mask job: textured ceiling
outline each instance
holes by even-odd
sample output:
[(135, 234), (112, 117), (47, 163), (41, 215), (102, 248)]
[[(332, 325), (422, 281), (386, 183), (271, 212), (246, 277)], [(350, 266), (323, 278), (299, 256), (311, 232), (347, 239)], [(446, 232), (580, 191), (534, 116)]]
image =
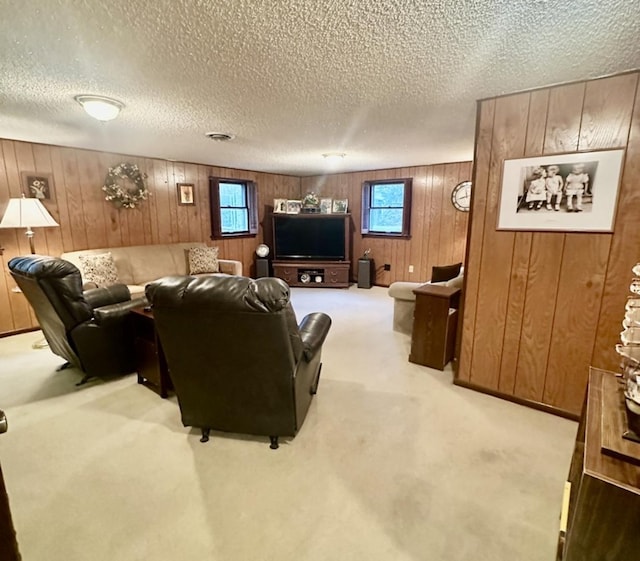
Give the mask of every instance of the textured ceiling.
[[(117, 0), (0, 0), (0, 137), (254, 170), (300, 175), (405, 166), (472, 159), (477, 99), (545, 85), (605, 75), (640, 68), (640, 0)], [(112, 96), (127, 105), (117, 120), (104, 124), (91, 120), (72, 98), (80, 93)], [(321, 153), (344, 150), (348, 156), (331, 171)], [(213, 142), (203, 135), (212, 130), (236, 135), (230, 143)]]

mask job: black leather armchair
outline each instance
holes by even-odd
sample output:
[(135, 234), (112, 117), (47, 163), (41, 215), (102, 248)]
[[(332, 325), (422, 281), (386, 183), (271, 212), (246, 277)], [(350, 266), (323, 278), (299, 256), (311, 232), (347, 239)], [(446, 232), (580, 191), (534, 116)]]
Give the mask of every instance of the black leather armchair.
[(98, 288), (83, 292), (80, 272), (74, 264), (64, 260), (46, 256), (31, 255), (12, 258), (8, 264), (11, 274), (31, 305), (52, 352), (66, 360), (68, 364), (77, 367), (85, 373), (84, 381), (90, 377), (126, 374), (135, 372), (135, 358), (133, 337), (129, 311), (132, 307), (145, 305), (146, 299), (132, 300), (128, 289), (125, 285), (116, 285), (106, 288)]
[(302, 424), (318, 385), (321, 367), (321, 350), (331, 324), (330, 316), (318, 312), (307, 315), (298, 327), (290, 301), (288, 285), (279, 279), (271, 278), (252, 279), (233, 276), (208, 276), (204, 277), (166, 277), (146, 286), (146, 295), (153, 309), (157, 329), (178, 399), (184, 425), (202, 428), (202, 442), (207, 442), (210, 429), (230, 432), (270, 436), (272, 449), (278, 448), (278, 436), (295, 436)]

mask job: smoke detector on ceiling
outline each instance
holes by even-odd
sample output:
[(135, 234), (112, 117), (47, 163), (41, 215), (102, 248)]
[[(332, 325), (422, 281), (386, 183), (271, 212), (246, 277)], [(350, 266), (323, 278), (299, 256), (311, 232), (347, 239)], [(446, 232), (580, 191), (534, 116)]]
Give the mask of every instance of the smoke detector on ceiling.
[(205, 133), (205, 136), (212, 140), (221, 142), (228, 141), (232, 140), (235, 136), (235, 135), (225, 133), (215, 132), (207, 132), (209, 133)]

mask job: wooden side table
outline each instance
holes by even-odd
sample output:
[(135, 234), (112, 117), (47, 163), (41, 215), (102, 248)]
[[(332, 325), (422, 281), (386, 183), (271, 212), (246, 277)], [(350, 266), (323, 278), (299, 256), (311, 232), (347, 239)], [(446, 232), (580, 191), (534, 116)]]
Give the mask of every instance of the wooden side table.
[(416, 296), (412, 335), (411, 350), (408, 361), (441, 370), (452, 360), (454, 355), (458, 311), (461, 289), (435, 285), (423, 285), (413, 291)]
[(155, 322), (152, 310), (141, 307), (132, 309), (134, 324), (134, 330), (138, 383), (145, 385), (157, 393), (163, 398), (167, 397), (169, 391), (173, 389), (165, 356), (155, 328)]

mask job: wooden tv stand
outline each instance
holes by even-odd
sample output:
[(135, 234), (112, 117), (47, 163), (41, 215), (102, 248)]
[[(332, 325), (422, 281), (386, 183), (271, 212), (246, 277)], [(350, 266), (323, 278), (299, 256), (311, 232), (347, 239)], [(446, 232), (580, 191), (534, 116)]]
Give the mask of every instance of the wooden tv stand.
[(273, 275), (285, 281), (289, 286), (296, 287), (316, 287), (349, 288), (349, 283), (350, 261), (272, 261)]

